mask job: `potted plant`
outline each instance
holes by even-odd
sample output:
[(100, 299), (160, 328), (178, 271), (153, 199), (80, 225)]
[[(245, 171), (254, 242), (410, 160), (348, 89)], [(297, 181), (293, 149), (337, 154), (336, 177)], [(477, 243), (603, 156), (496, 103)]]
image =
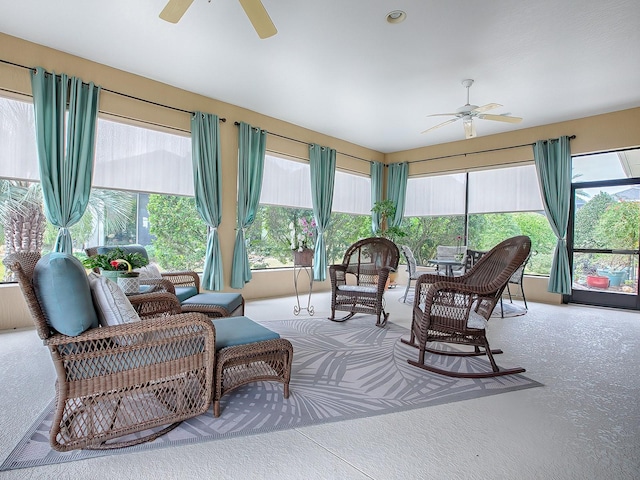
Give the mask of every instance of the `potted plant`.
[(396, 210), (396, 206), (393, 201), (387, 199), (382, 201), (375, 202), (375, 203), (371, 211), (380, 215), (380, 227), (375, 233), (375, 235), (388, 239), (396, 243), (398, 240), (407, 236), (406, 232), (400, 226), (388, 226), (389, 218), (395, 217)]
[(315, 237), (317, 232), (314, 218), (309, 219), (302, 217), (297, 220), (297, 228), (294, 222), (289, 223), (291, 247), (294, 255), (294, 265), (307, 266), (312, 266), (314, 251), (311, 247), (315, 244)]
[[(137, 293), (139, 285), (137, 285), (139, 273), (132, 270), (143, 267), (147, 265), (148, 261), (145, 257), (138, 253), (127, 253), (122, 248), (117, 247), (104, 254), (98, 254), (83, 260), (83, 264), (86, 268), (93, 269), (100, 269), (101, 274), (121, 285), (126, 293)], [(127, 279), (136, 279), (133, 281), (127, 281)], [(123, 282), (119, 281), (123, 278)]]
[[(375, 232), (375, 235), (388, 239), (397, 244), (398, 240), (407, 236), (406, 232), (400, 226), (389, 226), (389, 219), (394, 217), (396, 212), (396, 206), (390, 199), (376, 202), (371, 210), (372, 212), (380, 215), (380, 224), (378, 231)], [(389, 288), (395, 287), (395, 281), (397, 277), (397, 272), (391, 272), (389, 276), (390, 280)]]

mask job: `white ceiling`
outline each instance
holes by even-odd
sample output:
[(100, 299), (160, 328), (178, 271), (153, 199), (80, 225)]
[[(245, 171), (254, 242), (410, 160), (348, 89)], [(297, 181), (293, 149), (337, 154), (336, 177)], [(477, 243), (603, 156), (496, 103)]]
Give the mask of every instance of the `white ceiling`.
[[(427, 114), (454, 111), (466, 102), (466, 91), (460, 82), (466, 78), (476, 79), (471, 91), (471, 104), (501, 103), (505, 107), (491, 111), (525, 117), (519, 125), (476, 119), (477, 135), (482, 136), (640, 106), (640, 1), (636, 0), (359, 0), (262, 0), (279, 32), (276, 36), (260, 41), (237, 0), (196, 0), (178, 24), (170, 24), (157, 18), (167, 0), (61, 0), (0, 0), (0, 31), (21, 38), (236, 105), (386, 153), (464, 139), (463, 125), (459, 121), (423, 135), (419, 132), (448, 119)], [(406, 11), (408, 17), (402, 24), (387, 24), (385, 15), (396, 8)]]

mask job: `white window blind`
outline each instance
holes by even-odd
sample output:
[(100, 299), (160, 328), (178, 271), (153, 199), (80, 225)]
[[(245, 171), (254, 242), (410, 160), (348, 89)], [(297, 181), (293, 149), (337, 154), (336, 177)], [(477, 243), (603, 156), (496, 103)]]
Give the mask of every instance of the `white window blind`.
[(97, 188), (108, 188), (143, 192), (193, 196), (193, 178), (191, 154), (191, 138), (102, 119), (98, 119), (93, 186)]
[(338, 212), (359, 215), (370, 215), (372, 206), (371, 203), (371, 182), (370, 177), (361, 176), (339, 171), (336, 170), (334, 190), (334, 195), (332, 207), (332, 212)]
[[(297, 208), (312, 209), (310, 170), (309, 164), (293, 160), (286, 159), (267, 154), (265, 158), (263, 181), (260, 200), (261, 204), (276, 205)], [(336, 170), (332, 211), (346, 213), (369, 215), (371, 208), (370, 178), (339, 171)]]
[(542, 203), (536, 171), (534, 165), (521, 166), (469, 172), (469, 213), (493, 213), (527, 211), (542, 211), (544, 208)]
[(465, 173), (458, 174), (452, 174), (413, 178), (408, 178), (404, 217), (425, 216), (465, 215)]
[(310, 186), (310, 168), (308, 163), (304, 163), (277, 157), (270, 155), (266, 155), (265, 158), (260, 204), (278, 205), (297, 208), (312, 209), (312, 204)]
[(0, 97), (0, 177), (39, 181), (39, 176), (35, 135), (35, 125), (33, 103)]

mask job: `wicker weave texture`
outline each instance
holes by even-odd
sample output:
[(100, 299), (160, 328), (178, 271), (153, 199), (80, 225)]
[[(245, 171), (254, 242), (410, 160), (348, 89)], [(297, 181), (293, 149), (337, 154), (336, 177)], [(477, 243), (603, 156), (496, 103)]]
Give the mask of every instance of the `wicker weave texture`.
[(377, 315), (376, 325), (383, 326), (388, 319), (388, 315), (384, 310), (383, 297), (390, 272), (396, 271), (400, 255), (398, 247), (392, 241), (379, 237), (373, 237), (360, 240), (349, 247), (344, 256), (342, 264), (330, 266), (329, 270), (332, 296), (331, 303), (331, 320), (336, 320), (335, 311), (346, 311), (350, 313), (341, 320), (345, 320), (357, 313), (365, 313)]
[(245, 384), (257, 381), (277, 381), (283, 383), (284, 390), (283, 394), (284, 398), (289, 398), (289, 386), (293, 353), (293, 346), (287, 339), (276, 339), (229, 347), (220, 350), (217, 355), (216, 366), (216, 381), (214, 397), (214, 416), (218, 417), (220, 413), (220, 400), (222, 396)]
[[(430, 274), (421, 275), (416, 282), (410, 341), (405, 342), (417, 347), (419, 351), (418, 362), (410, 362), (439, 373), (447, 373), (424, 366), (425, 352), (433, 351), (426, 347), (429, 342), (442, 342), (467, 345), (476, 347), (474, 354), (480, 353), (478, 349), (482, 348), (487, 355), (492, 365), (493, 371), (486, 375), (505, 374), (500, 372), (493, 358), (486, 335), (486, 328), (469, 327), (469, 317), (475, 315), (488, 320), (511, 276), (524, 262), (529, 254), (531, 246), (530, 238), (526, 236), (518, 236), (503, 241), (481, 257), (468, 272), (461, 276), (452, 277)], [(484, 373), (472, 376), (484, 376)]]
[[(52, 448), (60, 452), (81, 448), (115, 448), (149, 441), (166, 432), (177, 422), (207, 412), (212, 399), (215, 362), (215, 329), (206, 315), (194, 313), (167, 316), (121, 325), (91, 329), (75, 337), (61, 335), (50, 328), (40, 307), (32, 285), (32, 277), (25, 272), (32, 272), (37, 257), (32, 254), (14, 254), (5, 258), (5, 263), (16, 274), (39, 335), (50, 352), (56, 372), (56, 406), (50, 437)], [(122, 436), (143, 431), (135, 438), (118, 441)]]

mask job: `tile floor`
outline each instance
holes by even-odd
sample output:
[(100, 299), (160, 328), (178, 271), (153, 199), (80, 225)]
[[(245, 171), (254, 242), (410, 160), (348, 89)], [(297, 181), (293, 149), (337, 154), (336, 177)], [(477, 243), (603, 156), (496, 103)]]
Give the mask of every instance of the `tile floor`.
[[(504, 350), (497, 363), (525, 366), (529, 377), (543, 383), (543, 387), (382, 416), (148, 452), (117, 455), (72, 463), (0, 473), (0, 479), (92, 478), (99, 479), (369, 479), (640, 479), (640, 316), (637, 312), (619, 311), (580, 306), (554, 306), (532, 303), (526, 316), (490, 320), (489, 337), (492, 346)], [(0, 404), (0, 459), (5, 458), (53, 396), (53, 368), (47, 352), (32, 329), (0, 333)], [(246, 315), (261, 320), (293, 318), (294, 297), (247, 301)], [(399, 301), (403, 287), (386, 293), (390, 321), (409, 327), (411, 308)], [(323, 321), (329, 314), (329, 294), (313, 293), (314, 317), (300, 313), (300, 321)]]

